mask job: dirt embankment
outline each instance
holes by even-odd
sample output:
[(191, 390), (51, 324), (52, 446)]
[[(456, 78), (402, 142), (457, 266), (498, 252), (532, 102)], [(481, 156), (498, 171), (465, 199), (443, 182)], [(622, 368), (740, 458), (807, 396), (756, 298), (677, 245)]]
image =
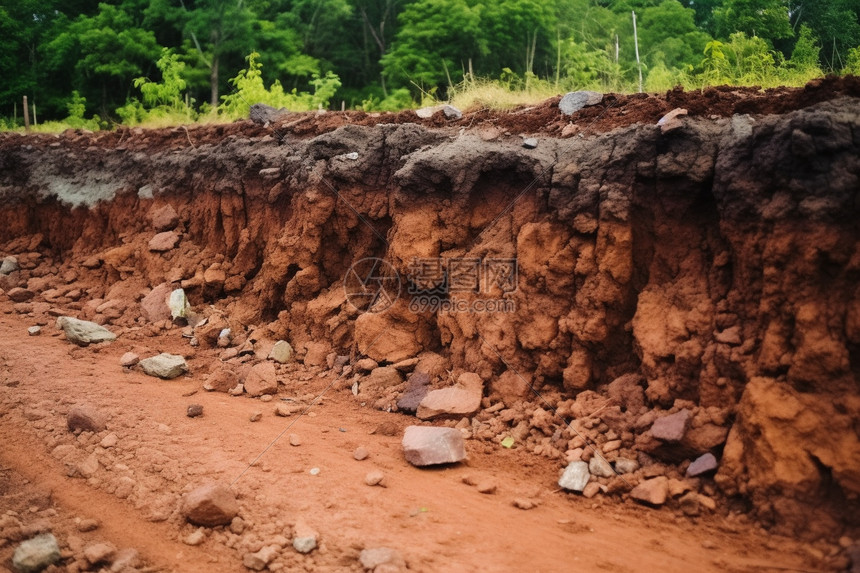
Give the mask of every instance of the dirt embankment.
[[(344, 127), (309, 138), (287, 120), (272, 131), (248, 125), (95, 135), (0, 139), (0, 253), (17, 255), (22, 270), (0, 279), (0, 288), (25, 287), (49, 306), (123, 330), (161, 331), (139, 304), (152, 289), (185, 288), (193, 306), (242, 337), (289, 340), (302, 359), (335, 353), (390, 364), (416, 357), (434, 387), (449, 387), (463, 372), (477, 373), (483, 384), (484, 421), (470, 424), (475, 437), (493, 442), (516, 431), (518, 444), (564, 465), (576, 449), (622, 440), (607, 456), (637, 459), (649, 475), (682, 475), (690, 461), (709, 451), (720, 460), (716, 476), (695, 482), (705, 493), (726, 495), (732, 508), (751, 511), (775, 531), (818, 538), (857, 534), (860, 487), (860, 228), (860, 99), (845, 97), (776, 115), (693, 116), (666, 134), (650, 120), (598, 135), (589, 132), (597, 119), (637, 108), (635, 96), (623, 105), (607, 105), (571, 119), (586, 136), (540, 137), (536, 149), (523, 149), (513, 114), (491, 120), (478, 115), (441, 128), (402, 122)], [(361, 313), (351, 302), (350, 267), (366, 257), (384, 261), (401, 289), (385, 311)], [(655, 419), (684, 409), (691, 417), (681, 442), (657, 440), (649, 429)], [(359, 400), (396, 410), (406, 384), (360, 384)], [(178, 216), (160, 240), (153, 250), (154, 218), (169, 217), (171, 208)], [(448, 306), (455, 299), (483, 312), (434, 311), (432, 294)], [(609, 491), (624, 493), (639, 477), (604, 479)], [(542, 125), (570, 123), (553, 107), (553, 117), (522, 132), (548, 135)], [(667, 111), (670, 93), (649, 113)]]

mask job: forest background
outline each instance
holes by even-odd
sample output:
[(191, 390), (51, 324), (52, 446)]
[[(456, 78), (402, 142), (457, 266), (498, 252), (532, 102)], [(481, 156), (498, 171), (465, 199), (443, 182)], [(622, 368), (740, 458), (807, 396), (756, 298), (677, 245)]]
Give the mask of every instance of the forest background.
[(826, 73), (860, 74), (860, 0), (440, 0), (17, 0), (0, 2), (0, 129), (18, 129), (23, 123), (22, 96), (28, 96), (28, 111), (45, 130), (73, 127), (96, 129), (124, 125), (222, 121), (247, 116), (249, 103), (261, 102), (295, 111), (321, 109), (397, 110), (447, 100), (461, 107), (506, 107), (581, 88), (607, 92), (663, 91), (679, 85), (691, 90), (719, 84), (760, 86), (799, 85)]

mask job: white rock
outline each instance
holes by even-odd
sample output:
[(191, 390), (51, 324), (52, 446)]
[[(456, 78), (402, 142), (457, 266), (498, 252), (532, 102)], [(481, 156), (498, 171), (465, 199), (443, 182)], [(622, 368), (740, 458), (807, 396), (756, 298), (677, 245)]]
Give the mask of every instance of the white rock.
[(571, 491), (582, 492), (590, 479), (589, 464), (582, 461), (574, 461), (569, 464), (558, 481), (558, 485), (563, 488)]
[(164, 379), (173, 379), (183, 374), (188, 371), (188, 366), (185, 360), (182, 356), (165, 353), (139, 361), (139, 364), (145, 374)]

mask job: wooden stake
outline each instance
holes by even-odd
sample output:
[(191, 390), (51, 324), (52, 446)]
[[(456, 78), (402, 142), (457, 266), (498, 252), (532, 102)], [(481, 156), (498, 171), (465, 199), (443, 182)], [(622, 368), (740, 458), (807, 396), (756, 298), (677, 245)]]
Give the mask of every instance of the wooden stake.
[(29, 117), (29, 113), (28, 98), (24, 94), (23, 99), (24, 121), (26, 130), (29, 131), (30, 127)]
[(641, 63), (639, 54), (638, 37), (636, 19), (635, 11), (633, 10), (632, 15), (634, 34), (635, 50), (636, 59), (637, 63), (639, 79), (639, 93), (643, 93), (643, 80)]

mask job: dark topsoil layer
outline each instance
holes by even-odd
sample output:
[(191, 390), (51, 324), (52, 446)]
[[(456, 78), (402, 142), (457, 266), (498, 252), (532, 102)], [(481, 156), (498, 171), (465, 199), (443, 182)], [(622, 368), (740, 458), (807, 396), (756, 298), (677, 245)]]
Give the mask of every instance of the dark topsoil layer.
[[(232, 123), (146, 130), (122, 128), (115, 131), (92, 134), (81, 130), (69, 130), (62, 135), (102, 146), (153, 152), (163, 147), (180, 148), (203, 143), (215, 143), (229, 136), (252, 137), (313, 137), (347, 125), (370, 126), (380, 124), (416, 123), (430, 127), (459, 129), (481, 127), (487, 129), (494, 128), (507, 135), (540, 134), (556, 137), (571, 137), (577, 134), (590, 135), (637, 123), (654, 124), (670, 110), (683, 107), (691, 117), (718, 118), (741, 114), (761, 115), (785, 113), (844, 96), (860, 97), (860, 77), (852, 76), (840, 77), (831, 76), (810, 82), (803, 88), (778, 88), (763, 90), (756, 87), (710, 87), (700, 91), (686, 91), (679, 87), (662, 94), (606, 94), (601, 104), (585, 108), (567, 117), (558, 110), (559, 95), (537, 105), (501, 112), (484, 109), (465, 113), (461, 120), (448, 121), (441, 112), (428, 119), (420, 119), (412, 109), (399, 112), (367, 113), (360, 111), (291, 113), (275, 125), (264, 127), (247, 120)], [(20, 144), (19, 134), (2, 134), (0, 138), (0, 148)], [(56, 141), (57, 135), (42, 135), (29, 136), (28, 143), (38, 145)], [(561, 132), (569, 124), (579, 128)]]

